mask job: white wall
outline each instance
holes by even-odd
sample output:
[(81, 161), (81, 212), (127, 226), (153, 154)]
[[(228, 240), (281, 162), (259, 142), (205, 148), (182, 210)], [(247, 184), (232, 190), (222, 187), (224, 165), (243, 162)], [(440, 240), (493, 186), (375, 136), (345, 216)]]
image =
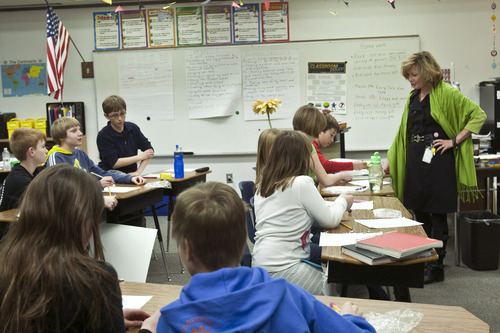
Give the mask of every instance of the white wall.
[[(500, 77), (500, 67), (492, 70), (493, 59), (490, 55), (493, 41), (491, 30), (491, 0), (395, 0), (396, 10), (385, 1), (369, 0), (351, 0), (347, 8), (342, 1), (322, 0), (288, 0), (290, 4), (290, 40), (307, 40), (336, 38), (404, 35), (420, 34), (421, 49), (430, 51), (443, 67), (449, 67), (453, 61), (455, 81), (460, 82), (462, 92), (474, 101), (479, 102), (478, 83), (493, 77)], [(0, 63), (10, 60), (46, 59), (46, 12), (41, 9), (36, 11), (0, 12)], [(98, 131), (96, 118), (101, 116), (101, 110), (96, 109), (94, 80), (81, 78), (81, 58), (71, 45), (65, 73), (64, 101), (85, 101), (88, 151), (92, 159), (99, 161), (95, 140)], [(207, 179), (225, 182), (225, 173), (233, 173), (235, 184), (243, 180), (253, 179), (255, 156), (222, 156), (205, 157), (185, 156), (186, 167), (210, 166), (213, 172)], [(86, 61), (92, 61), (93, 42), (92, 12), (104, 10), (102, 8), (90, 9), (60, 9), (56, 10)], [(45, 117), (45, 103), (54, 101), (46, 96), (32, 96), (4, 98), (0, 95), (0, 112), (15, 112), (19, 118), (34, 117)], [(148, 166), (147, 171), (153, 171), (172, 166), (173, 158), (157, 158)], [(347, 157), (368, 159), (372, 152), (347, 153)], [(333, 16), (330, 11), (336, 11), (339, 15)], [(137, 6), (123, 8), (134, 10)], [(339, 62), (345, 59), (332, 59)], [(348, 132), (345, 140), (349, 140)]]

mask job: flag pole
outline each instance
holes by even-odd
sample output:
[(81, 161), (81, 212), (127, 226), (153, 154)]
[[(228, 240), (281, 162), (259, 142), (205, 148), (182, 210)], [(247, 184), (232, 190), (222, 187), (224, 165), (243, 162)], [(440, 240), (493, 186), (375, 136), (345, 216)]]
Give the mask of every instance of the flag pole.
[(84, 63), (86, 63), (86, 62), (83, 57), (76, 45), (71, 37), (70, 36), (70, 40), (74, 46), (80, 56)]

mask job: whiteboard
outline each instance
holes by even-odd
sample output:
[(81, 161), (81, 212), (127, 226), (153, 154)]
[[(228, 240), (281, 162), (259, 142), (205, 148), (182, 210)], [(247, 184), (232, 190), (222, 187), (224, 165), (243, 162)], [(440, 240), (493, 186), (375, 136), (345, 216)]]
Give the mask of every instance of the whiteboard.
[[(389, 148), (400, 122), (404, 104), (411, 88), (400, 72), (401, 61), (421, 48), (418, 35), (369, 38), (358, 38), (282, 43), (242, 45), (213, 46), (111, 51), (95, 51), (93, 55), (99, 130), (108, 123), (102, 114), (101, 102), (109, 95), (120, 93), (127, 103), (127, 120), (136, 123), (152, 143), (157, 155), (171, 155), (176, 144), (199, 155), (240, 154), (255, 153), (259, 134), (269, 126), (266, 116), (251, 114), (252, 102), (258, 99), (280, 98), (283, 103), (276, 113), (272, 114), (271, 125), (277, 128), (291, 128), (293, 115), (296, 109), (307, 102), (307, 79), (308, 62), (346, 62), (346, 114), (332, 114), (340, 121), (346, 121), (350, 128), (345, 137), (346, 150), (384, 150)], [(140, 86), (125, 84), (126, 76), (143, 75), (155, 75), (151, 81), (144, 80)], [(245, 73), (251, 73), (253, 77), (262, 77), (261, 83), (250, 86), (244, 81)], [(258, 65), (247, 65), (256, 59), (265, 59)], [(214, 114), (209, 119), (203, 114)], [(228, 78), (217, 81), (214, 77)], [(193, 106), (197, 107), (197, 112), (193, 112)]]

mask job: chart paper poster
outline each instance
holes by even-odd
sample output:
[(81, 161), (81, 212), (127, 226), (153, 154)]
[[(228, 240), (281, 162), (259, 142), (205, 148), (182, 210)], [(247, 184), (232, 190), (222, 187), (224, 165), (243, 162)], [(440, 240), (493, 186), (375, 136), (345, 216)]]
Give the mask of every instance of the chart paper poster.
[(148, 21), (149, 43), (150, 47), (156, 47), (175, 46), (175, 36), (174, 13), (174, 8), (168, 8), (166, 9), (148, 9)]
[(113, 12), (93, 12), (94, 30), (95, 50), (103, 50), (120, 49), (120, 34), (119, 17), (119, 13)]
[(232, 115), (241, 103), (241, 59), (240, 50), (233, 48), (211, 48), (207, 50), (186, 51), (185, 57), (186, 79), (186, 84), (189, 118), (194, 119), (228, 116)]
[(146, 23), (146, 10), (135, 10), (133, 11), (122, 11), (120, 15), (121, 26), (122, 32), (122, 45), (123, 49), (140, 48), (144, 48), (148, 46), (147, 38)]
[(269, 10), (265, 11), (265, 3), (261, 3), (262, 17), (263, 42), (276, 41), (289, 41), (289, 11), (288, 2), (274, 2), (269, 4)]
[(299, 57), (297, 49), (286, 49), (278, 51), (254, 51), (245, 53), (242, 60), (243, 89), (243, 93), (245, 120), (267, 120), (267, 116), (260, 114), (256, 115), (252, 109), (253, 104), (257, 99), (265, 101), (272, 98), (277, 98), (283, 101), (277, 112), (271, 114), (271, 119), (279, 119), (292, 118), (297, 109), (297, 105), (301, 106), (300, 97), (299, 68)]
[(28, 95), (47, 95), (46, 78), (46, 64), (40, 60), (20, 60), (18, 61), (6, 61), (0, 66), (1, 74), (3, 97), (16, 97)]
[(327, 110), (334, 114), (346, 114), (346, 110), (347, 100), (346, 102), (347, 87), (346, 62), (309, 62), (308, 65), (307, 88), (307, 103), (313, 103), (315, 107), (321, 110)]
[(207, 45), (220, 44), (229, 44), (232, 42), (231, 35), (231, 5), (224, 5), (222, 6), (208, 6), (204, 7), (205, 21), (205, 39)]
[(174, 120), (174, 101), (173, 82), (172, 53), (158, 50), (149, 50), (147, 51), (138, 51), (122, 52), (118, 58), (119, 88), (119, 96), (126, 96), (127, 102), (127, 109), (136, 111), (127, 114), (127, 119), (133, 122), (142, 122), (149, 121), (170, 120)]
[(248, 4), (240, 6), (240, 8), (232, 6), (233, 14), (233, 39), (234, 43), (256, 43), (261, 42), (260, 27), (260, 21), (259, 4)]
[(203, 31), (202, 6), (197, 6), (195, 7), (182, 7), (176, 8), (177, 39), (179, 46), (186, 46), (203, 45)]

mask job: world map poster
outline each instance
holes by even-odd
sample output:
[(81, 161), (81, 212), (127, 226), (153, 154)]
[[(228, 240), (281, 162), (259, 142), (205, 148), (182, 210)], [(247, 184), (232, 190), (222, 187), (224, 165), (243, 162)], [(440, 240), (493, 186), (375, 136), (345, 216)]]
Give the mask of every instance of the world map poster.
[(37, 63), (19, 63), (3, 64), (0, 69), (1, 73), (3, 97), (12, 97), (30, 95), (47, 95), (46, 78), (46, 64), (42, 62)]

